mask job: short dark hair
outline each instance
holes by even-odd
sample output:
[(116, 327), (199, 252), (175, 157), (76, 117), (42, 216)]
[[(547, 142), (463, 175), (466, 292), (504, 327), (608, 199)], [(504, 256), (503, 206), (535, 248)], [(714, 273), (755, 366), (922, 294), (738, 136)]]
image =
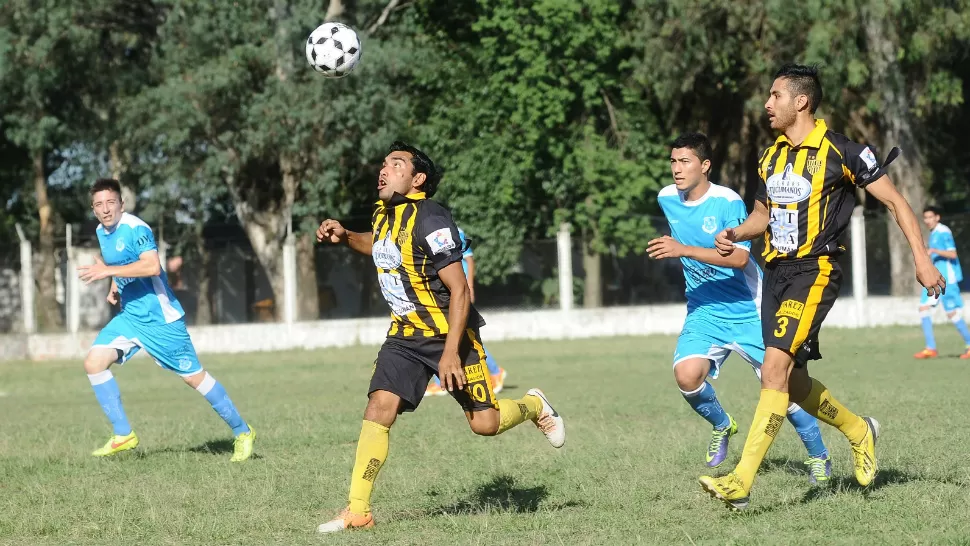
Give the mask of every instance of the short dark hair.
[(705, 134), (698, 132), (690, 132), (679, 135), (670, 145), (672, 149), (683, 148), (687, 148), (693, 151), (700, 161), (710, 160), (712, 156), (712, 147), (709, 139)]
[(938, 216), (942, 216), (942, 211), (939, 207), (930, 205), (931, 206), (926, 206), (923, 211), (924, 213), (928, 212), (932, 212)]
[(786, 78), (789, 91), (795, 96), (800, 95), (807, 95), (809, 102), (809, 109), (810, 113), (814, 114), (822, 100), (823, 94), (819, 76), (819, 71), (817, 65), (802, 65), (790, 63), (782, 66), (775, 74), (775, 79), (782, 78)]
[(432, 197), (436, 191), (441, 177), (441, 173), (429, 156), (419, 149), (414, 146), (402, 141), (396, 141), (391, 144), (388, 153), (398, 151), (402, 151), (411, 154), (412, 174), (421, 173), (426, 174), (426, 179), (423, 184), (422, 189), (428, 197)]
[(106, 178), (100, 178), (95, 181), (90, 190), (90, 195), (93, 196), (100, 191), (109, 190), (115, 192), (120, 198), (122, 194), (120, 182), (114, 179)]

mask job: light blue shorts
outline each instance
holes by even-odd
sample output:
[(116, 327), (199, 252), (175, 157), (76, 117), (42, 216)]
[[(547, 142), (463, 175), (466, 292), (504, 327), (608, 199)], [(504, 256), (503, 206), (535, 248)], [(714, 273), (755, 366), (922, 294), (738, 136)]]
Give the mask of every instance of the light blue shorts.
[(92, 349), (99, 347), (117, 349), (121, 355), (117, 362), (123, 364), (141, 349), (145, 349), (148, 354), (153, 357), (158, 365), (183, 376), (190, 376), (201, 372), (202, 368), (187, 330), (183, 318), (167, 324), (144, 324), (130, 319), (122, 313), (112, 319), (101, 331), (92, 345)]
[(952, 285), (947, 287), (947, 292), (937, 299), (928, 295), (928, 293), (924, 288), (920, 302), (920, 306), (924, 306), (928, 305), (934, 307), (942, 301), (944, 310), (948, 313), (957, 309), (962, 309), (964, 305), (960, 291), (958, 286)]
[(761, 321), (738, 323), (714, 323), (710, 319), (688, 316), (678, 340), (673, 360), (674, 366), (683, 361), (694, 358), (705, 358), (712, 363), (709, 375), (713, 378), (717, 378), (722, 364), (733, 351), (752, 366), (756, 373), (760, 376), (760, 368), (764, 360), (765, 350), (762, 335)]

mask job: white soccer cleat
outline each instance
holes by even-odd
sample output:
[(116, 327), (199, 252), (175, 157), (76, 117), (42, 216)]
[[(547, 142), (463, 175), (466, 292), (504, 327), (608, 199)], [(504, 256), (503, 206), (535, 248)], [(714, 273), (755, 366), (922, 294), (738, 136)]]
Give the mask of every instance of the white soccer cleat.
[(540, 399), (543, 406), (537, 418), (534, 422), (553, 447), (560, 448), (564, 445), (566, 437), (564, 420), (552, 406), (542, 391), (537, 388), (532, 388), (525, 394), (534, 396)]

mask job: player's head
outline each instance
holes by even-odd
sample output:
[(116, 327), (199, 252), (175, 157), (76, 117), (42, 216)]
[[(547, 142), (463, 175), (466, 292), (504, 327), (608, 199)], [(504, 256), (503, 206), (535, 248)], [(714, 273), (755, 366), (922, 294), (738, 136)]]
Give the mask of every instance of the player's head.
[(380, 172), (378, 188), (380, 200), (388, 202), (395, 192), (404, 195), (420, 192), (424, 192), (428, 197), (432, 197), (436, 191), (440, 178), (440, 173), (434, 163), (424, 152), (409, 144), (400, 141), (396, 141), (391, 145)]
[(923, 215), (923, 221), (927, 228), (931, 230), (935, 229), (941, 220), (941, 209), (935, 206), (928, 206), (924, 208)]
[(710, 174), (712, 149), (708, 137), (702, 133), (695, 132), (682, 134), (671, 143), (670, 166), (675, 185), (680, 192), (689, 192), (700, 184), (707, 182)]
[(102, 178), (95, 181), (90, 190), (90, 194), (92, 199), (92, 208), (99, 222), (103, 225), (108, 228), (114, 227), (120, 220), (124, 210), (120, 184), (117, 180), (105, 178)]
[(784, 131), (795, 123), (799, 116), (813, 117), (822, 99), (822, 90), (817, 67), (794, 64), (786, 64), (777, 71), (765, 106), (772, 128), (780, 131)]

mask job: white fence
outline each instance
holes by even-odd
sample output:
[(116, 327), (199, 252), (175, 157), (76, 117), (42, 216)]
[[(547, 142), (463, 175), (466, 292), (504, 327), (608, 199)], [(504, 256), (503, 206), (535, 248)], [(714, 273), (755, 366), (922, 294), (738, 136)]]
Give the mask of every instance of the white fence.
[[(488, 324), (483, 330), (484, 340), (535, 339), (563, 339), (627, 335), (674, 334), (679, 332), (686, 312), (684, 303), (673, 304), (575, 309), (572, 305), (571, 241), (567, 225), (558, 234), (560, 309), (484, 312)], [(285, 305), (282, 323), (258, 323), (191, 327), (190, 332), (199, 353), (227, 353), (295, 349), (314, 349), (362, 344), (380, 344), (388, 327), (388, 318), (352, 319), (296, 322), (296, 255), (291, 237), (284, 251)], [(853, 295), (838, 301), (826, 322), (827, 326), (848, 328), (885, 325), (918, 324), (917, 298), (873, 297), (867, 294), (866, 277), (865, 227), (861, 209), (857, 209), (850, 224), (851, 258)], [(24, 313), (24, 334), (0, 335), (0, 360), (21, 359), (78, 359), (85, 355), (97, 332), (80, 330), (78, 318), (82, 299), (78, 282), (67, 282), (68, 333), (37, 334), (31, 313)], [(33, 301), (30, 266), (22, 268), (22, 296), (25, 303)], [(23, 264), (31, 264), (29, 242), (22, 240)], [(68, 258), (71, 269), (78, 261), (78, 255), (68, 246)]]

